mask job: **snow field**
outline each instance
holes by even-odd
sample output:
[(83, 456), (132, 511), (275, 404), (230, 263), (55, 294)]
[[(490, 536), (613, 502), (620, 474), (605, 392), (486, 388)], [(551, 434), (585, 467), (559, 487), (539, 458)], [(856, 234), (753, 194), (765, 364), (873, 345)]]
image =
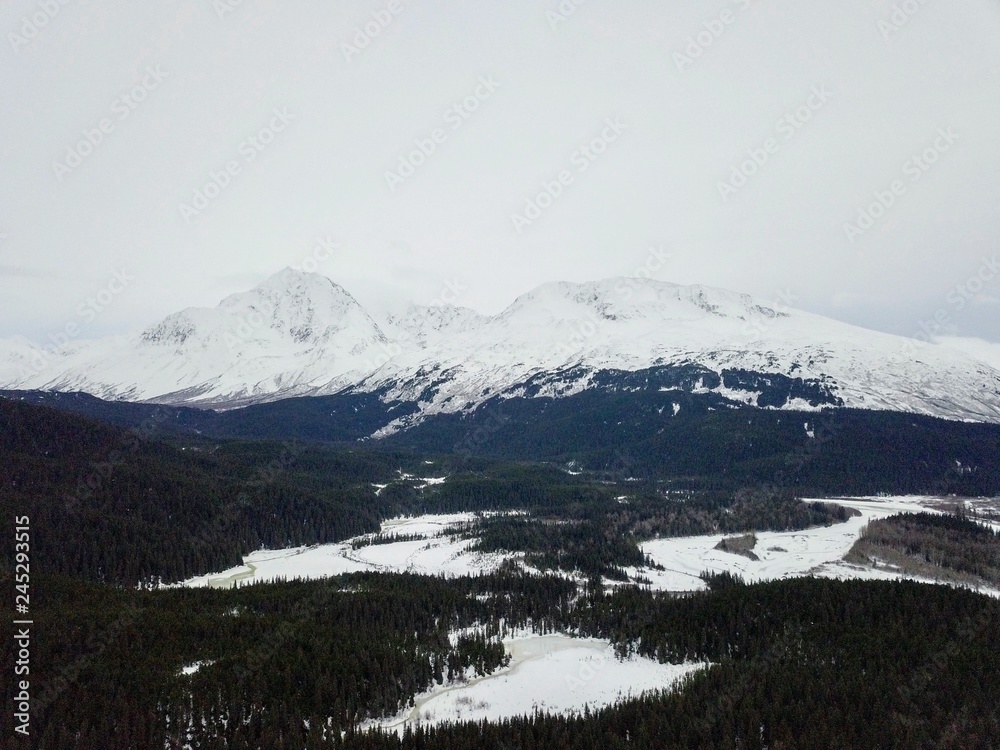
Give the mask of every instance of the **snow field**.
[(528, 635), (503, 640), (505, 647), (512, 659), (509, 666), (488, 676), (472, 679), (466, 683), (439, 686), (416, 697), (412, 707), (391, 718), (367, 723), (366, 728), (382, 727), (402, 733), (407, 725), (434, 724), (450, 721), (494, 720), (531, 714), (536, 711), (557, 714), (580, 713), (588, 706), (592, 711), (650, 691), (670, 690), (683, 676), (708, 666), (702, 663), (664, 664), (640, 656), (618, 661), (608, 640), (578, 638), (562, 635)]
[(244, 557), (244, 564), (221, 572), (195, 577), (183, 583), (187, 586), (231, 587), (239, 583), (263, 582), (299, 578), (308, 579), (323, 578), (347, 573), (377, 571), (402, 573), (409, 572), (430, 575), (463, 576), (493, 570), (515, 555), (484, 554), (468, 550), (475, 541), (440, 536), (444, 530), (453, 525), (474, 521), (476, 517), (472, 512), (393, 519), (383, 522), (381, 535), (421, 535), (422, 539), (364, 546), (354, 550), (351, 541), (282, 550), (260, 550)]
[[(648, 579), (652, 590), (682, 592), (704, 590), (705, 584), (699, 576), (704, 572), (729, 572), (755, 582), (810, 575), (833, 578), (879, 580), (908, 578), (934, 584), (934, 580), (914, 579), (885, 567), (875, 568), (853, 565), (843, 560), (869, 521), (904, 512), (939, 512), (954, 501), (941, 498), (906, 496), (902, 497), (821, 499), (808, 501), (832, 502), (858, 511), (862, 514), (837, 525), (790, 532), (758, 532), (754, 553), (759, 561), (714, 548), (727, 534), (654, 539), (640, 544), (642, 551), (665, 569), (661, 571), (648, 568), (627, 568), (628, 575)], [(195, 577), (181, 584), (189, 586), (231, 587), (237, 584), (299, 578), (312, 579), (365, 571), (404, 572), (455, 577), (496, 570), (505, 560), (522, 558), (517, 554), (470, 552), (473, 540), (441, 536), (446, 528), (476, 520), (473, 512), (390, 519), (381, 524), (381, 535), (421, 535), (422, 539), (364, 546), (353, 550), (351, 541), (282, 550), (261, 550), (245, 556), (243, 565), (221, 572)], [(999, 597), (1000, 592), (983, 590)]]
[[(641, 550), (667, 570), (627, 569), (630, 575), (640, 575), (649, 579), (653, 590), (694, 591), (705, 589), (705, 584), (699, 577), (702, 572), (737, 574), (750, 583), (811, 575), (840, 579), (891, 580), (910, 579), (932, 584), (936, 581), (908, 576), (886, 568), (864, 567), (848, 563), (843, 559), (860, 536), (863, 527), (871, 521), (900, 513), (942, 512), (939, 506), (948, 502), (938, 498), (906, 496), (881, 498), (859, 498), (809, 501), (830, 502), (859, 511), (861, 515), (832, 526), (789, 532), (756, 532), (758, 542), (752, 552), (761, 559), (756, 560), (714, 548), (724, 538), (735, 534), (656, 539), (640, 544)], [(1000, 592), (983, 591), (1000, 597)]]
[[(367, 728), (379, 727), (402, 733), (407, 726), (455, 721), (495, 720), (539, 712), (565, 714), (598, 709), (647, 692), (672, 689), (685, 675), (710, 666), (704, 663), (664, 664), (638, 656), (618, 661), (608, 641), (560, 635), (540, 636), (524, 632), (502, 640), (511, 658), (509, 666), (483, 678), (468, 674), (464, 680), (437, 686), (415, 697), (414, 704), (393, 717), (366, 723)], [(822, 499), (858, 510), (861, 515), (832, 526), (792, 532), (758, 532), (755, 552), (759, 561), (714, 548), (725, 535), (655, 539), (639, 546), (666, 570), (630, 569), (629, 574), (649, 578), (653, 590), (684, 592), (704, 589), (701, 572), (733, 572), (752, 582), (811, 575), (843, 579), (897, 579), (905, 577), (884, 567), (876, 569), (852, 565), (842, 560), (869, 521), (903, 512), (941, 511), (951, 500), (920, 497)], [(352, 548), (351, 542), (281, 550), (263, 550), (247, 555), (242, 566), (189, 580), (182, 585), (228, 587), (240, 582), (272, 581), (281, 578), (319, 578), (360, 571), (410, 572), (464, 576), (495, 569), (506, 559), (519, 559), (519, 555), (485, 555), (468, 551), (472, 541), (441, 536), (446, 528), (476, 520), (476, 514), (462, 513), (390, 519), (382, 524), (381, 535), (420, 535), (422, 539)], [(195, 672), (199, 663), (184, 668), (185, 675)]]

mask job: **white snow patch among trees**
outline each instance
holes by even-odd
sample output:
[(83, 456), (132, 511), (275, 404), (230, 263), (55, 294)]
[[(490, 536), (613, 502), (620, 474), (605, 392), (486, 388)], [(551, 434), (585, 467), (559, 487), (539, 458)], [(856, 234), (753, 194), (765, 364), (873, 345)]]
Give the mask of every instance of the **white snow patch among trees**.
[(919, 579), (886, 569), (876, 569), (850, 564), (843, 559), (860, 537), (862, 530), (870, 521), (900, 513), (941, 512), (935, 506), (941, 502), (939, 498), (907, 496), (899, 497), (822, 500), (858, 510), (862, 514), (843, 523), (793, 532), (756, 532), (757, 543), (752, 552), (760, 559), (756, 560), (715, 548), (726, 535), (714, 535), (657, 539), (642, 543), (640, 547), (653, 561), (663, 566), (665, 570), (627, 568), (630, 576), (638, 574), (650, 580), (653, 590), (692, 591), (705, 589), (705, 582), (699, 577), (703, 572), (720, 573), (729, 572), (740, 576), (749, 583), (810, 575), (841, 579), (909, 579), (932, 583), (937, 581)]
[(375, 571), (400, 573), (405, 572), (456, 577), (494, 570), (513, 555), (470, 551), (474, 540), (441, 535), (448, 527), (473, 522), (477, 518), (473, 512), (390, 519), (382, 524), (380, 534), (384, 536), (396, 535), (410, 537), (418, 534), (422, 539), (364, 546), (354, 549), (353, 542), (365, 539), (361, 537), (337, 543), (278, 550), (260, 550), (244, 557), (244, 564), (221, 572), (194, 577), (182, 585), (228, 588), (238, 584), (283, 580), (324, 578), (347, 573)]
[(576, 638), (564, 635), (530, 636), (504, 639), (504, 646), (512, 658), (509, 666), (490, 675), (470, 680), (464, 684), (440, 686), (415, 697), (413, 705), (394, 717), (366, 723), (368, 728), (381, 727), (402, 733), (407, 725), (434, 724), (449, 721), (497, 720), (540, 712), (554, 714), (582, 713), (585, 709), (593, 710), (653, 691), (671, 690), (683, 676), (709, 666), (703, 663), (661, 664), (648, 658), (635, 656), (622, 660), (617, 659), (610, 642), (605, 640)]

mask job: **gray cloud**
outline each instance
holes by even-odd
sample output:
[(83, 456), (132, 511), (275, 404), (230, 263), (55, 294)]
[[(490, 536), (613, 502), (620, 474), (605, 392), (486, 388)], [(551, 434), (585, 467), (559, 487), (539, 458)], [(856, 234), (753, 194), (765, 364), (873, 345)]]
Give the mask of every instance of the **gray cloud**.
[[(225, 13), (209, 1), (166, 0), (153, 6), (98, 1), (63, 4), (42, 30), (20, 42), (37, 4), (22, 0), (4, 6), (0, 167), (0, 204), (9, 236), (0, 246), (7, 269), (53, 268), (62, 279), (0, 301), (2, 329), (59, 327), (66, 316), (59, 299), (85, 299), (96, 279), (127, 265), (137, 282), (94, 326), (133, 330), (184, 306), (211, 304), (255, 279), (309, 257), (319, 237), (331, 237), (341, 246), (318, 268), (371, 305), (393, 304), (401, 295), (428, 302), (450, 281), (463, 287), (460, 303), (493, 312), (530, 287), (554, 279), (581, 280), (633, 273), (653, 247), (665, 247), (672, 257), (655, 272), (663, 280), (730, 287), (769, 299), (790, 289), (801, 307), (881, 330), (910, 334), (1000, 246), (1000, 13), (994, 0), (946, 4), (851, 0), (829, 5), (783, 0), (717, 0), (699, 4), (623, 3), (590, 0), (564, 16), (555, 0), (448, 4), (379, 0), (228, 3)], [(970, 305), (952, 315), (953, 334), (1000, 340), (994, 306)], [(600, 144), (609, 117), (625, 125), (620, 138)], [(518, 233), (510, 217), (530, 210), (539, 216)], [(982, 299), (1000, 296), (1000, 281), (988, 281)], [(386, 178), (407, 171), (401, 185)]]
[(0, 277), (15, 278), (58, 279), (59, 275), (53, 272), (39, 269), (21, 266), (0, 264)]

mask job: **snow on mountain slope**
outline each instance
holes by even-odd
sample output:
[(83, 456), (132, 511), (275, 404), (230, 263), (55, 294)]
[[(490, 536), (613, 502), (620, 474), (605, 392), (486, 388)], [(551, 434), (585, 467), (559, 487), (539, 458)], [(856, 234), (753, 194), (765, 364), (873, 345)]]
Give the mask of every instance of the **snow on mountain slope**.
[(1000, 369), (1000, 344), (995, 343), (976, 338), (966, 337), (938, 337), (935, 343), (961, 351), (978, 360), (987, 364), (995, 369)]
[(0, 339), (0, 383), (15, 383), (29, 378), (45, 366), (46, 354), (43, 348), (22, 337), (18, 336), (6, 339)]
[(215, 308), (189, 308), (169, 316), (134, 337), (118, 341), (110, 347), (100, 342), (57, 356), (51, 364), (29, 378), (18, 380), (13, 387), (61, 390), (83, 390), (103, 398), (173, 402), (231, 404), (283, 395), (331, 393), (353, 383), (370, 371), (372, 357), (388, 342), (380, 329), (349, 293), (324, 277), (285, 269), (250, 291), (229, 296)]
[[(777, 408), (817, 408), (829, 405), (919, 413), (953, 419), (1000, 422), (1000, 370), (957, 350), (870, 331), (804, 312), (757, 303), (747, 295), (703, 286), (684, 286), (648, 279), (626, 278), (584, 283), (551, 282), (523, 295), (496, 316), (450, 306), (414, 306), (378, 325), (348, 292), (321, 275), (284, 270), (248, 292), (229, 296), (215, 309), (190, 308), (170, 316), (135, 337), (94, 342), (53, 354), (23, 340), (0, 342), (0, 386), (15, 389), (83, 390), (104, 398), (234, 406), (296, 395), (322, 395), (344, 390), (379, 393), (384, 399), (419, 403), (418, 420), (429, 414), (465, 411), (493, 397), (569, 395), (590, 387), (621, 389), (641, 387), (621, 374), (658, 368), (684, 370), (686, 391), (716, 393), (734, 401)], [(25, 371), (24, 362), (42, 355), (45, 367)], [(787, 393), (779, 398), (767, 392), (777, 380)], [(408, 422), (392, 423), (385, 433), (407, 426)]]
[[(460, 411), (493, 396), (517, 396), (525, 392), (520, 386), (533, 379), (532, 395), (567, 395), (589, 387), (597, 371), (635, 371), (649, 367), (698, 364), (718, 374), (727, 369), (777, 374), (814, 381), (849, 407), (896, 410), (956, 418), (1000, 422), (1000, 372), (957, 351), (935, 346), (913, 347), (908, 340), (863, 329), (807, 313), (758, 304), (747, 295), (701, 286), (683, 286), (650, 280), (615, 279), (582, 284), (550, 283), (522, 296), (501, 313), (466, 332), (451, 336), (424, 350), (403, 352), (362, 383), (365, 389), (388, 388), (388, 396), (404, 400), (432, 397), (423, 404), (423, 413)], [(738, 401), (757, 403), (754, 391), (731, 389), (722, 384), (709, 388)], [(789, 403), (789, 407), (808, 408), (807, 403)]]
[(473, 332), (490, 319), (469, 308), (449, 305), (420, 305), (410, 304), (402, 314), (389, 317), (383, 327), (396, 346), (396, 350), (420, 350), (437, 343), (444, 337), (451, 337)]

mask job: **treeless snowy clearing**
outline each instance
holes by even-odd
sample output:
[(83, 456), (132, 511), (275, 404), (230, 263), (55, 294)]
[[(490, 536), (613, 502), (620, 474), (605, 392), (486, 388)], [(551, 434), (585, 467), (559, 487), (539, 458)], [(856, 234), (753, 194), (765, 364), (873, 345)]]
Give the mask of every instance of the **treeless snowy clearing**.
[(446, 684), (416, 696), (413, 707), (407, 708), (395, 717), (366, 723), (367, 728), (381, 727), (402, 733), (407, 725), (435, 724), (447, 721), (494, 720), (530, 714), (536, 711), (561, 714), (582, 712), (586, 706), (592, 710), (652, 691), (671, 689), (683, 676), (708, 666), (704, 663), (664, 664), (640, 656), (618, 661), (609, 642), (604, 640), (576, 638), (564, 635), (529, 636), (505, 639), (504, 644), (512, 659), (509, 666), (490, 675), (472, 679), (463, 684)]
[(356, 572), (409, 572), (430, 575), (464, 576), (495, 569), (514, 555), (484, 554), (468, 550), (475, 540), (453, 538), (441, 535), (444, 530), (454, 525), (474, 521), (476, 517), (473, 513), (452, 514), (390, 519), (382, 524), (380, 535), (419, 536), (423, 539), (362, 546), (355, 550), (352, 545), (354, 539), (338, 543), (278, 550), (260, 550), (244, 557), (244, 564), (221, 572), (195, 577), (182, 585), (227, 588), (240, 583), (263, 582), (293, 578), (315, 579)]

